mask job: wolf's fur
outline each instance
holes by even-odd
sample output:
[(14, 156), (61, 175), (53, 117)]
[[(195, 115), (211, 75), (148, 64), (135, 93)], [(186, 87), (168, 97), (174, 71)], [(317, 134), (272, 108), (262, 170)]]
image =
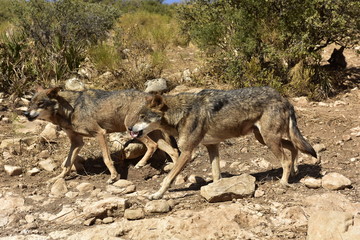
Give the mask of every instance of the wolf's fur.
[[(110, 157), (110, 152), (106, 142), (106, 134), (113, 132), (122, 132), (127, 130), (126, 123), (129, 119), (129, 113), (135, 113), (141, 106), (144, 103), (143, 98), (150, 95), (136, 90), (114, 91), (110, 92), (101, 90), (71, 91), (62, 91), (58, 88), (43, 89), (39, 88), (30, 102), (28, 110), (25, 114), (29, 120), (39, 119), (51, 122), (56, 125), (60, 126), (67, 134), (71, 142), (71, 146), (68, 156), (63, 165), (63, 170), (60, 175), (52, 179), (64, 178), (70, 171), (80, 150), (84, 146), (83, 137), (94, 137), (98, 140), (103, 156), (104, 161), (111, 174), (111, 178), (107, 181), (111, 183), (118, 179), (119, 176)], [(162, 138), (155, 143), (150, 137), (146, 136), (138, 139), (146, 145), (147, 149), (146, 153), (137, 165), (137, 167), (145, 165), (147, 161), (158, 147), (168, 153), (174, 161), (177, 159), (178, 153)]]
[[(253, 132), (260, 143), (267, 145), (274, 154), (282, 163), (283, 173), (280, 183), (288, 185), (289, 176), (297, 171), (295, 163), (299, 150), (316, 158), (316, 153), (309, 143), (305, 140), (298, 129), (293, 106), (274, 89), (267, 87), (255, 87), (228, 91), (216, 90), (204, 90), (196, 94), (186, 93), (170, 96), (155, 95), (147, 99), (147, 104), (139, 113), (138, 120), (131, 126), (131, 131), (140, 132), (144, 135), (155, 129), (162, 129), (173, 135), (178, 134), (178, 145), (181, 152), (180, 156), (174, 167), (164, 180), (159, 191), (150, 197), (156, 199), (161, 198), (172, 182), (190, 159), (193, 149), (200, 143), (204, 144), (208, 151), (212, 167), (213, 181), (220, 179), (219, 154), (219, 143), (229, 138), (238, 137)], [(284, 152), (284, 148), (290, 150), (292, 157), (288, 158)]]

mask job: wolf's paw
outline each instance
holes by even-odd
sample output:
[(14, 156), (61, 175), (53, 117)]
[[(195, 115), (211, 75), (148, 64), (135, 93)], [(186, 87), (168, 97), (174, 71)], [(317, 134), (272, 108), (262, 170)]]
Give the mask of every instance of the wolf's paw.
[(106, 183), (108, 184), (112, 184), (116, 182), (119, 178), (120, 177), (115, 176), (117, 177), (112, 177), (107, 180)]
[(163, 194), (158, 192), (157, 192), (153, 194), (149, 196), (148, 195), (149, 200), (157, 200), (162, 198)]
[(280, 180), (280, 186), (281, 186), (285, 188), (292, 188), (295, 187), (287, 182), (289, 181), (286, 181)]
[(138, 162), (134, 167), (135, 169), (139, 169), (144, 167), (146, 164)]

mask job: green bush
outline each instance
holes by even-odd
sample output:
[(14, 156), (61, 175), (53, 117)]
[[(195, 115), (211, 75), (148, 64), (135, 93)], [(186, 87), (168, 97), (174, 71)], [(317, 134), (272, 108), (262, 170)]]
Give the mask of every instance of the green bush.
[[(16, 32), (13, 36), (22, 36), (22, 38), (3, 39), (1, 43), (4, 47), (2, 53), (8, 61), (7, 64), (2, 64), (1, 71), (7, 73), (6, 81), (3, 78), (1, 85), (6, 86), (9, 79), (14, 79), (19, 77), (16, 71), (7, 71), (8, 66), (18, 66), (18, 69), (22, 69), (22, 79), (26, 79), (26, 81), (35, 81), (41, 84), (49, 84), (51, 79), (58, 82), (66, 77), (78, 68), (80, 64), (85, 58), (87, 49), (92, 45), (100, 42), (108, 37), (108, 32), (119, 15), (110, 6), (99, 3), (90, 3), (80, 0), (60, 0), (56, 1), (36, 0), (30, 1), (14, 1), (14, 13), (17, 18), (16, 25), (17, 25)], [(11, 57), (11, 53), (7, 50), (10, 43), (21, 46), (18, 50), (21, 57), (16, 59)]]
[[(217, 79), (232, 83), (234, 87), (253, 85), (272, 84), (276, 86), (282, 85), (291, 90), (292, 86), (301, 85), (298, 81), (307, 81), (315, 86), (311, 89), (318, 89), (317, 85), (323, 85), (324, 93), (332, 90), (323, 83), (331, 81), (322, 79), (327, 74), (321, 74), (318, 70), (321, 49), (332, 43), (337, 43), (344, 46), (351, 46), (359, 42), (360, 27), (360, 19), (358, 15), (360, 11), (360, 2), (356, 0), (343, 1), (339, 0), (291, 0), (287, 1), (263, 0), (246, 0), (242, 1), (224, 0), (191, 0), (180, 6), (178, 16), (183, 30), (210, 58), (209, 64), (213, 65), (211, 74)], [(299, 63), (309, 72), (298, 77), (294, 84), (294, 74), (290, 72)], [(299, 77), (310, 77), (310, 80), (306, 78), (299, 80)]]

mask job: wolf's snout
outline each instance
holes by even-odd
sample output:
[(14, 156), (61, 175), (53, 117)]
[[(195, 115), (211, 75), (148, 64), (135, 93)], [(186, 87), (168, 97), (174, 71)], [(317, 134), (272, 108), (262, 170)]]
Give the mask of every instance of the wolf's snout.
[(128, 127), (128, 130), (131, 131), (132, 131), (132, 127)]

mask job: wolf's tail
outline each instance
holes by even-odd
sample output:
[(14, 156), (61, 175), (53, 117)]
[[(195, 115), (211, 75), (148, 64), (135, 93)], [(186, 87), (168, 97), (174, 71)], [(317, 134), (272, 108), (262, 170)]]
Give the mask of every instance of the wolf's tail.
[(295, 147), (301, 151), (302, 152), (310, 155), (314, 157), (315, 158), (317, 158), (317, 154), (316, 152), (307, 140), (303, 137), (298, 128), (294, 110), (292, 107), (290, 114), (289, 129), (289, 134), (291, 142), (295, 145)]

